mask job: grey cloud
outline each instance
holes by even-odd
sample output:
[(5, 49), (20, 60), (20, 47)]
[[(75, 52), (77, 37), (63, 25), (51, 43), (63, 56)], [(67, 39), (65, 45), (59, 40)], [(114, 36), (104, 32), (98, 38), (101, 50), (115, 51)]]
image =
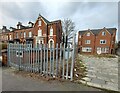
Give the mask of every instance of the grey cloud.
[(17, 20), (26, 21), (31, 20), (29, 19), (33, 20), (37, 17), (39, 13), (45, 14), (43, 13), (45, 13), (43, 8), (44, 8), (41, 3), (37, 2), (29, 2), (19, 3), (23, 6), (22, 7), (18, 6), (20, 5), (14, 2), (7, 2), (3, 3), (2, 1), (1, 6), (3, 7), (0, 8), (2, 12), (0, 12), (4, 14), (2, 15), (6, 15), (6, 16)]
[[(116, 27), (119, 21), (120, 24), (120, 17), (118, 20), (117, 17), (118, 17), (117, 12), (117, 1), (116, 3), (112, 2), (62, 2), (58, 3), (50, 2), (52, 3), (34, 2), (26, 2), (20, 3), (10, 2), (6, 2), (4, 3), (0, 3), (0, 10), (3, 16), (5, 15), (4, 19), (5, 18), (8, 19), (8, 22), (6, 19), (4, 23), (8, 25), (13, 25), (12, 20), (10, 23), (9, 20), (10, 19), (14, 19), (18, 21), (24, 22), (25, 23), (29, 21), (33, 21), (34, 22), (38, 16), (39, 12), (40, 13), (49, 20), (53, 20), (60, 19), (70, 18), (74, 21), (76, 25), (76, 29), (78, 30), (82, 29), (95, 28), (112, 27)], [(120, 10), (120, 6), (119, 5), (119, 10)], [(120, 14), (120, 12), (119, 11), (119, 16)]]

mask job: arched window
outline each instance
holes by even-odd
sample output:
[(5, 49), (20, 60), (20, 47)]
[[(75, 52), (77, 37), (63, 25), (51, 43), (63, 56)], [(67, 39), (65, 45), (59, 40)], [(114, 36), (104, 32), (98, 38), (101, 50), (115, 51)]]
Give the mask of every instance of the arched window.
[(54, 48), (54, 41), (55, 40), (51, 39), (49, 41), (49, 48)]
[(50, 36), (53, 36), (53, 29), (51, 25), (50, 32)]

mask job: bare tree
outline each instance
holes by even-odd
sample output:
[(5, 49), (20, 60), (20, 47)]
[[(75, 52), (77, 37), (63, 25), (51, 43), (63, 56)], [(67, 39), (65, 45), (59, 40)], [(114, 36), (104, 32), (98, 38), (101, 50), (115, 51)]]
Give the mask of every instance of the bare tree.
[(63, 38), (65, 45), (66, 48), (67, 46), (67, 44), (68, 40), (72, 38), (73, 37), (73, 33), (75, 29), (75, 25), (73, 21), (72, 20), (67, 18), (68, 19), (64, 19), (63, 23), (62, 21), (63, 29)]

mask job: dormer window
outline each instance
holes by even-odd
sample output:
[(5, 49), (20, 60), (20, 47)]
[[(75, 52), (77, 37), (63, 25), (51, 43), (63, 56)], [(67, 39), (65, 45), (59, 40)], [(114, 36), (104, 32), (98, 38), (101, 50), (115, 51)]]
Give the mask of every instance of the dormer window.
[(102, 32), (102, 36), (105, 36), (107, 34), (104, 32)]
[(19, 26), (18, 24), (17, 29), (20, 29), (20, 25)]
[(50, 36), (53, 36), (53, 28), (51, 26), (50, 31)]
[(32, 24), (30, 22), (29, 27), (32, 27)]
[(11, 31), (14, 29), (10, 28), (10, 32)]
[(86, 35), (86, 36), (90, 36), (90, 32), (89, 31)]
[(38, 21), (39, 26), (41, 26), (41, 20)]

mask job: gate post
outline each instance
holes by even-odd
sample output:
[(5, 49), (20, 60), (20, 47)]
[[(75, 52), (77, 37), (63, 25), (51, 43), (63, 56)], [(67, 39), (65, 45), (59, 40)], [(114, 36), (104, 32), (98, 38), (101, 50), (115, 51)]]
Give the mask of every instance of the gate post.
[(71, 82), (73, 79), (73, 71), (74, 67), (75, 55), (75, 34), (74, 32), (73, 39), (73, 50), (72, 57), (71, 70), (70, 76), (71, 78)]

